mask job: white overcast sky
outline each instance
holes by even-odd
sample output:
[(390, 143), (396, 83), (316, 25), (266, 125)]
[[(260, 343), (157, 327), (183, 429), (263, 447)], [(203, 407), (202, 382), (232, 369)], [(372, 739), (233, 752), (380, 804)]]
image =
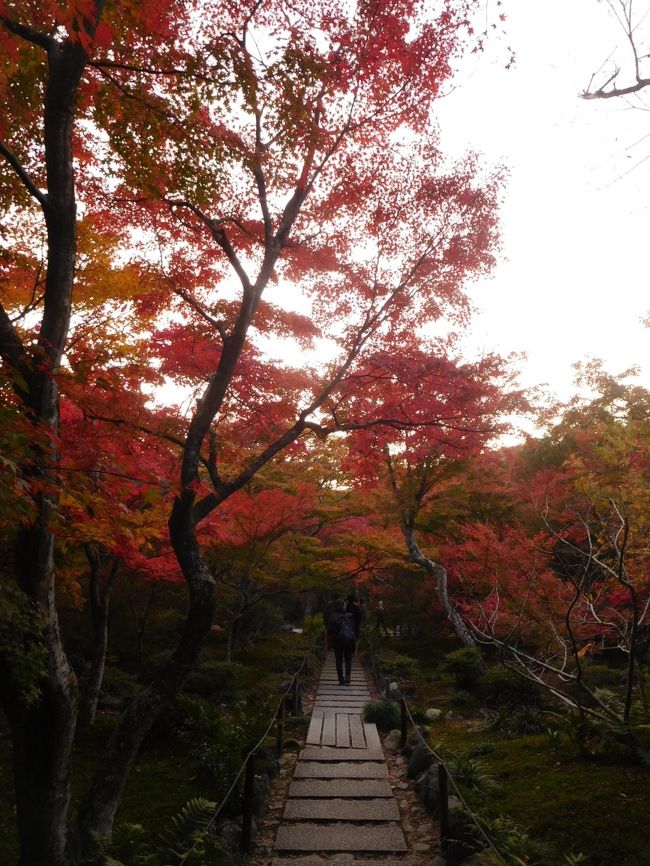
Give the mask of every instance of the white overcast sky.
[(622, 39), (603, 4), (593, 0), (503, 0), (508, 42), (516, 53), (516, 66), (508, 71), (505, 43), (494, 39), (483, 57), (465, 59), (460, 65), (454, 92), (436, 103), (444, 150), (455, 152), (473, 149), (484, 153), (486, 162), (505, 164), (510, 172), (502, 213), (503, 257), (492, 278), (471, 292), (479, 311), (472, 322), (471, 346), (486, 350), (523, 351), (529, 356), (522, 369), (523, 385), (546, 383), (562, 399), (573, 393), (573, 362), (601, 356), (609, 372), (617, 373), (634, 364), (642, 368), (641, 382), (650, 388), (650, 330), (639, 321), (650, 312), (649, 272), (650, 248), (650, 110), (631, 109), (623, 100), (587, 101), (578, 98), (592, 75)]

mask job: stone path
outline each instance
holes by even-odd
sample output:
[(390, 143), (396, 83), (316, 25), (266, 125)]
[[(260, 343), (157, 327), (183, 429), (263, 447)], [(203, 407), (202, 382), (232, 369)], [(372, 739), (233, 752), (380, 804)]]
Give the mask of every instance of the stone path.
[[(275, 838), (273, 866), (315, 866), (324, 862), (318, 854), (348, 854), (345, 866), (398, 866), (409, 862), (405, 855), (408, 849), (400, 822), (400, 813), (388, 779), (388, 771), (376, 726), (362, 721), (362, 707), (371, 699), (364, 672), (355, 656), (350, 686), (339, 686), (332, 652), (327, 657), (321, 674), (305, 746), (299, 754), (282, 819)], [(375, 859), (367, 859), (362, 855), (372, 855)]]

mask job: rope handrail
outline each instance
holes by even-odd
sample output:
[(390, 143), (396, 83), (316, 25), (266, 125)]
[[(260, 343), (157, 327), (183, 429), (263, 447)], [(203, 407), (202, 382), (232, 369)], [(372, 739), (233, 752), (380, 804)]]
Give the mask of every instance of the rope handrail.
[(468, 804), (447, 764), (439, 753), (427, 743), (414, 720), (409, 706), (406, 699), (402, 698), (408, 715), (421, 742), (436, 760), (440, 764), (444, 765), (445, 770), (459, 800), (472, 819), (475, 825), (486, 843), (502, 864), (508, 865), (501, 854), (481, 824), (480, 820), (476, 814)]
[[(507, 862), (483, 827), (481, 821), (468, 804), (459, 787), (449, 767), (441, 755), (426, 741), (413, 717), (411, 710), (406, 699), (402, 696), (399, 702), (402, 703), (420, 741), (428, 751), (444, 769), (451, 783), (458, 798), (469, 815), (490, 849), (504, 866), (508, 866)], [(373, 677), (378, 688), (384, 698), (391, 700), (385, 686), (380, 683), (377, 675), (380, 669), (380, 665), (373, 647), (370, 642), (366, 641), (369, 652)]]
[[(249, 761), (260, 748), (268, 736), (295, 684), (297, 679), (304, 668), (309, 658), (315, 650), (321, 640), (320, 635), (304, 654), (299, 668), (294, 672), (288, 685), (279, 700), (274, 713), (264, 733), (258, 740), (254, 746), (249, 750), (227, 792), (217, 807), (211, 818), (205, 827), (205, 833), (209, 832), (214, 826), (224, 807), (229, 800), (247, 766)], [(198, 844), (200, 840), (197, 838), (191, 848), (187, 850), (179, 862), (179, 866), (183, 866)]]

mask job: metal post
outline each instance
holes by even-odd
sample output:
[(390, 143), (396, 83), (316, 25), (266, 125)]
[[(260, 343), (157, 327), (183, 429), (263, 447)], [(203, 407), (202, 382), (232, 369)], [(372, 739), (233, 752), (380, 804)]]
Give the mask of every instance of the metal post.
[(449, 834), (449, 814), (448, 791), (448, 777), (446, 768), (443, 763), (438, 763), (438, 769), (439, 791), (440, 813), (439, 817), (440, 833), (440, 847), (443, 855), (445, 851)]
[(286, 699), (284, 696), (281, 702), (280, 713), (277, 725), (277, 755), (281, 756), (283, 749), (284, 723), (285, 719), (285, 709)]
[(400, 748), (404, 749), (407, 739), (408, 721), (407, 708), (405, 699), (401, 697), (400, 702), (401, 730)]
[(252, 833), (253, 805), (255, 770), (256, 755), (252, 754), (249, 758), (246, 764), (245, 773), (243, 795), (242, 820), (241, 849), (243, 854), (248, 854), (251, 848)]

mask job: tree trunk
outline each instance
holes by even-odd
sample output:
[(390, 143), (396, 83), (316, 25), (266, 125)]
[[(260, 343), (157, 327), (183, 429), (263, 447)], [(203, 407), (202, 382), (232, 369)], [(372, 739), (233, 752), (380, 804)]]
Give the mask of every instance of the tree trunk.
[[(20, 585), (37, 604), (46, 622), (43, 640), (47, 653), (47, 670), (41, 684), (40, 698), (33, 705), (27, 703), (8, 677), (4, 677), (1, 689), (2, 702), (12, 731), (16, 812), (21, 866), (61, 866), (65, 863), (67, 823), (70, 800), (69, 785), (69, 768), (76, 722), (76, 679), (68, 664), (61, 642), (54, 600), (53, 561), (53, 535), (45, 528), (38, 525), (20, 532), (18, 540), (18, 572)], [(49, 506), (42, 505), (40, 509), (47, 526)]]
[(447, 586), (447, 573), (445, 568), (429, 559), (422, 553), (415, 538), (413, 527), (405, 524), (403, 530), (410, 558), (424, 569), (436, 582), (438, 598), (458, 638), (466, 646), (476, 648), (477, 644), (462, 617), (449, 598)]
[(89, 604), (93, 626), (93, 645), (90, 671), (82, 694), (79, 712), (79, 723), (84, 726), (91, 726), (94, 722), (103, 681), (108, 640), (108, 628), (110, 597), (112, 587), (119, 569), (119, 563), (111, 558), (104, 584), (101, 584), (102, 554), (95, 544), (86, 544), (86, 553), (90, 566), (89, 591)]
[[(2, 702), (10, 724), (13, 739), (16, 810), (20, 852), (19, 866), (62, 866), (66, 860), (66, 840), (70, 799), (69, 775), (77, 707), (77, 682), (66, 658), (61, 639), (55, 600), (54, 537), (53, 528), (59, 508), (58, 456), (55, 445), (59, 428), (59, 398), (57, 376), (69, 329), (76, 253), (76, 209), (72, 139), (75, 103), (80, 79), (87, 60), (79, 40), (62, 42), (42, 34), (35, 43), (47, 51), (48, 68), (44, 107), (44, 146), (48, 194), (31, 190), (41, 205), (46, 224), (48, 244), (43, 311), (36, 347), (31, 357), (16, 332), (4, 323), (2, 357), (17, 371), (15, 389), (23, 404), (24, 415), (34, 423), (33, 455), (25, 478), (31, 482), (36, 514), (31, 524), (16, 533), (16, 584), (34, 602), (44, 621), (42, 640), (48, 661), (39, 699), (29, 704), (6, 676), (0, 687)], [(104, 5), (100, 0), (95, 7), (96, 21), (86, 20), (84, 25), (91, 37)]]
[(193, 667), (211, 627), (215, 606), (214, 578), (201, 558), (192, 522), (180, 513), (176, 505), (170, 519), (170, 537), (187, 582), (189, 593), (189, 605), (181, 638), (172, 658), (156, 678), (125, 711), (111, 737), (80, 809), (78, 824), (82, 853), (89, 853), (93, 848), (93, 834), (105, 837), (110, 836), (119, 801), (141, 744), (155, 722), (171, 705)]

